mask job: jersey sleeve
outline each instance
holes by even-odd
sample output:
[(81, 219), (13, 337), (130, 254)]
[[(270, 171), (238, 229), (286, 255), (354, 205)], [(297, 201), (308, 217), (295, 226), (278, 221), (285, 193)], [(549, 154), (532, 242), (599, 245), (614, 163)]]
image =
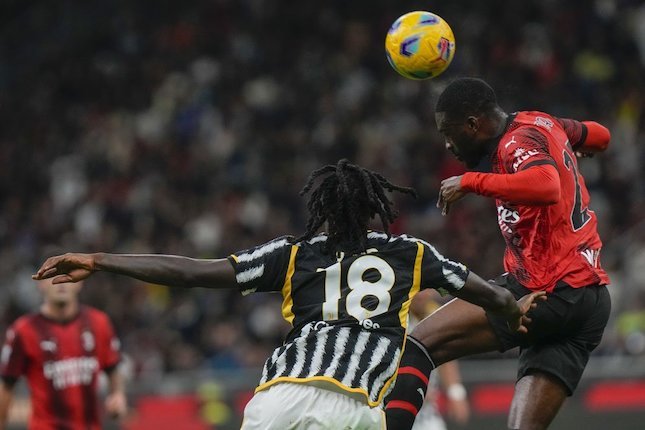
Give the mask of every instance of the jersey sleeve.
[(100, 366), (102, 370), (109, 371), (116, 367), (121, 358), (120, 347), (120, 342), (116, 335), (112, 324), (108, 316), (102, 313), (100, 320), (100, 329), (99, 338), (100, 344), (97, 349)]
[(424, 249), (421, 272), (421, 288), (432, 288), (438, 291), (442, 295), (451, 294), (461, 289), (464, 285), (468, 276), (469, 272), (466, 266), (458, 262), (453, 261), (445, 257), (431, 245), (424, 241), (419, 241), (423, 244)]
[(522, 127), (501, 142), (499, 154), (506, 173), (515, 173), (533, 166), (549, 164), (556, 167), (556, 163), (550, 153), (547, 138), (540, 130), (535, 127)]
[(0, 354), (0, 377), (7, 382), (13, 383), (22, 375), (25, 373), (27, 360), (23, 337), (14, 325), (7, 330), (5, 341)]
[(588, 130), (585, 124), (579, 121), (573, 119), (559, 118), (555, 118), (565, 132), (570, 144), (574, 150), (578, 149), (582, 145), (583, 145), (587, 137)]
[(292, 254), (295, 256), (296, 245), (292, 245), (288, 237), (281, 237), (255, 247), (232, 254), (228, 258), (235, 271), (237, 282), (242, 294), (246, 295), (255, 292), (276, 292), (281, 290), (284, 284)]

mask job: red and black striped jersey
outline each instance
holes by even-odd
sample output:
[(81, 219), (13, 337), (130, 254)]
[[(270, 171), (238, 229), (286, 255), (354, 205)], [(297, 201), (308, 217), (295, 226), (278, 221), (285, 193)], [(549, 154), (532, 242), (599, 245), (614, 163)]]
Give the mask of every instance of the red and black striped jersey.
[(597, 219), (590, 207), (590, 198), (584, 179), (578, 170), (575, 148), (584, 142), (587, 131), (585, 125), (575, 120), (557, 118), (542, 112), (524, 111), (514, 115), (492, 158), (494, 173), (513, 174), (533, 166), (548, 164), (554, 166), (559, 174), (561, 199), (553, 205), (533, 205), (513, 204), (497, 199), (498, 222), (507, 245), (504, 260), (505, 269), (529, 289), (551, 291), (560, 279), (573, 287), (609, 283), (609, 278), (600, 265), (599, 256), (602, 245), (597, 229)]
[(31, 394), (33, 411), (28, 428), (36, 430), (52, 430), (64, 428), (71, 430), (100, 430), (98, 399), (96, 390), (97, 376), (100, 371), (113, 369), (120, 361), (119, 344), (110, 321), (106, 314), (94, 308), (82, 306), (77, 316), (66, 322), (54, 321), (39, 313), (25, 315), (14, 322), (7, 332), (0, 360), (0, 376), (7, 382), (11, 383), (25, 375)]

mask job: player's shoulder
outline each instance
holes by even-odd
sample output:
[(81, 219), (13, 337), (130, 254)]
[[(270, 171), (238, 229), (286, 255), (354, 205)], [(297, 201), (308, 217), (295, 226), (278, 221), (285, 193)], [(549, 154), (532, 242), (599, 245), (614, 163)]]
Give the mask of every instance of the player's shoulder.
[(547, 113), (536, 111), (522, 111), (513, 113), (510, 123), (505, 133), (500, 139), (498, 149), (501, 154), (513, 154), (519, 146), (525, 150), (536, 147), (546, 150), (548, 147), (548, 143), (553, 130), (560, 127), (556, 119)]
[(390, 249), (394, 248), (398, 249), (407, 248), (417, 248), (419, 244), (430, 246), (430, 244), (421, 239), (408, 234), (394, 235), (392, 234), (388, 236), (386, 233), (378, 231), (369, 231), (367, 237), (367, 248), (386, 249)]
[(550, 114), (545, 112), (539, 111), (519, 111), (514, 113), (513, 122), (519, 125), (524, 126), (529, 126), (543, 128), (548, 130), (552, 128), (557, 125), (557, 118)]
[(33, 312), (21, 316), (14, 321), (11, 325), (11, 327), (17, 330), (22, 330), (35, 325), (37, 320), (42, 317), (38, 312)]
[(555, 131), (561, 129), (561, 124), (556, 117), (548, 113), (537, 111), (521, 111), (513, 114), (513, 118), (506, 134), (514, 134), (531, 139), (535, 139), (539, 140), (544, 139), (551, 135)]
[(27, 332), (31, 330), (37, 325), (35, 320), (40, 317), (39, 313), (30, 313), (21, 316), (14, 321), (7, 329), (7, 338), (14, 337), (12, 336), (19, 335), (24, 336)]
[(241, 263), (250, 262), (268, 254), (290, 247), (293, 243), (293, 236), (285, 235), (283, 236), (277, 237), (266, 242), (238, 252), (231, 254), (231, 258), (237, 263)]

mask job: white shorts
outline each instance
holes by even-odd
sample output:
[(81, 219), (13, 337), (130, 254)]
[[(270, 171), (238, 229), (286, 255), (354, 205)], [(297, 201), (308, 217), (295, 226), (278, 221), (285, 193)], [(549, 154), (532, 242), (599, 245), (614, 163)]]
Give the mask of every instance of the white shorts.
[(245, 408), (244, 419), (240, 430), (384, 430), (386, 426), (385, 415), (382, 409), (378, 407), (372, 407), (347, 395), (302, 383), (285, 383), (276, 384), (255, 394)]

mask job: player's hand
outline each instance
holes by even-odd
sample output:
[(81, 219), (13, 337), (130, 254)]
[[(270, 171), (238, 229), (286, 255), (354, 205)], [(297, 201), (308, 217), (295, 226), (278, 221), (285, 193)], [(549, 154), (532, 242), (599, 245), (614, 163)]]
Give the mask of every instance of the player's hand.
[(509, 327), (513, 330), (523, 333), (528, 333), (528, 326), (531, 322), (530, 318), (526, 316), (529, 311), (537, 306), (537, 301), (545, 301), (547, 298), (545, 290), (528, 294), (520, 298), (517, 302), (521, 315), (520, 317), (508, 321)]
[(105, 402), (105, 407), (106, 411), (110, 417), (115, 419), (122, 418), (126, 415), (127, 411), (127, 398), (123, 392), (116, 392), (107, 396)]
[(458, 176), (453, 176), (442, 181), (436, 206), (441, 209), (442, 215), (447, 215), (451, 204), (456, 201), (464, 197), (468, 193), (461, 188), (461, 183), (462, 175)]
[(91, 275), (95, 270), (95, 263), (92, 254), (85, 254), (67, 253), (67, 254), (51, 257), (46, 260), (37, 272), (31, 277), (35, 280), (40, 280), (52, 278), (52, 283), (55, 284), (71, 282), (77, 282), (85, 279)]
[(448, 399), (447, 408), (448, 406), (448, 416), (454, 421), (460, 425), (465, 425), (469, 421), (470, 415), (470, 407), (467, 399), (462, 399), (458, 400), (454, 399)]

